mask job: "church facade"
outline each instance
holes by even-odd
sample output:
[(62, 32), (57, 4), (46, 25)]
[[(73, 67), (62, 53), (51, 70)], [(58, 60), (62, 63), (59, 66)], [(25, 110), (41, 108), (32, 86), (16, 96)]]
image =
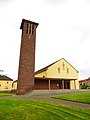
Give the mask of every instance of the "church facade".
[(54, 89), (79, 89), (78, 75), (78, 71), (68, 62), (63, 58), (55, 62), (40, 70), (35, 73), (35, 78), (34, 89), (49, 89), (47, 90)]

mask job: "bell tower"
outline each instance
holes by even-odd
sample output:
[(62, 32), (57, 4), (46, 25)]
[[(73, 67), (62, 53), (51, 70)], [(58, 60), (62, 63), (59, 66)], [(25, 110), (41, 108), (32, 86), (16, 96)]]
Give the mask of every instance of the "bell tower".
[(17, 94), (22, 94), (26, 93), (31, 90), (33, 89), (34, 85), (34, 75), (35, 59), (35, 49), (36, 33), (36, 29), (38, 25), (38, 23), (23, 19), (22, 18), (22, 22), (20, 28), (21, 30), (22, 28), (21, 43), (20, 55), (19, 64), (18, 77), (17, 90)]

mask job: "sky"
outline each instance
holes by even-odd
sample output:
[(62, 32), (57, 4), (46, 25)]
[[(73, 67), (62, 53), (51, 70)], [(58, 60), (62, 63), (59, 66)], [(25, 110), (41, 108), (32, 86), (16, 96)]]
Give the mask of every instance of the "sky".
[(4, 74), (13, 79), (16, 80), (18, 79), (18, 75), (19, 57), (20, 53), (21, 35), (20, 25), (23, 18), (29, 20), (39, 23), (39, 25), (37, 28), (36, 40), (36, 44), (35, 71), (36, 71), (58, 60), (62, 58), (64, 58), (79, 71), (79, 80), (85, 79), (89, 77), (90, 77), (90, 56), (89, 54), (90, 48), (90, 2), (89, 0), (0, 0), (0, 74)]

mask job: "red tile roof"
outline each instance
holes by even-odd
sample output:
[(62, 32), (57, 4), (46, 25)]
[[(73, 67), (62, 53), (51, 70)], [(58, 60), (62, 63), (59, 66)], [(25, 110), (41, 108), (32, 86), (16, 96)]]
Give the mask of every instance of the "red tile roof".
[(78, 81), (80, 82), (84, 82), (90, 80), (90, 76), (88, 79), (80, 80)]

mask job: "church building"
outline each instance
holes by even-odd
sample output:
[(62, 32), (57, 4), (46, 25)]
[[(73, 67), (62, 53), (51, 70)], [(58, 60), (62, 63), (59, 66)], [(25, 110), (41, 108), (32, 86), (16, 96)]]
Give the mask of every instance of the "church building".
[(40, 70), (35, 73), (35, 80), (34, 89), (49, 89), (47, 90), (54, 89), (79, 89), (78, 75), (78, 71), (69, 63), (63, 58), (51, 64)]
[(30, 90), (37, 89), (49, 89), (47, 90), (54, 89), (79, 89), (78, 78), (78, 71), (69, 63), (63, 58), (53, 63), (42, 69), (38, 71), (34, 74), (35, 66), (35, 56), (36, 38), (36, 31), (37, 27), (39, 24), (35, 22), (23, 19), (22, 20), (20, 28), (22, 30), (21, 39), (20, 56), (19, 61), (18, 78), (17, 83), (14, 84), (18, 84), (16, 85), (18, 86), (13, 88), (17, 88), (17, 95), (24, 94), (30, 91)]
[[(68, 89), (72, 90), (79, 89), (78, 73), (78, 71), (67, 61), (63, 58), (59, 60), (41, 69), (36, 72), (35, 71), (34, 82), (34, 89), (37, 90), (55, 90), (64, 89)], [(17, 81), (18, 80), (14, 81), (13, 86), (13, 90), (16, 90), (17, 88)]]

